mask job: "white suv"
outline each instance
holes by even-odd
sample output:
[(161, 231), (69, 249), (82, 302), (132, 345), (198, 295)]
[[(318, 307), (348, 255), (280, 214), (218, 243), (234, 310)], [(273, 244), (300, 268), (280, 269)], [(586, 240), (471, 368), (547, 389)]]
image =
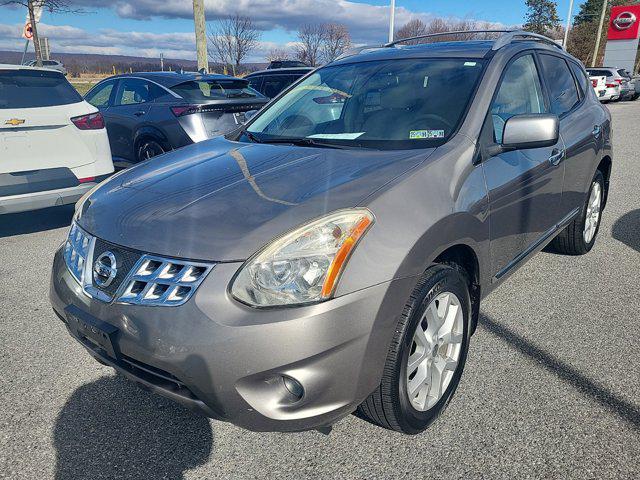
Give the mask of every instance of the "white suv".
[(66, 204), (75, 203), (81, 196), (114, 171), (108, 138), (103, 119), (98, 110), (83, 99), (60, 72), (49, 69), (0, 64), (0, 214), (13, 213)]

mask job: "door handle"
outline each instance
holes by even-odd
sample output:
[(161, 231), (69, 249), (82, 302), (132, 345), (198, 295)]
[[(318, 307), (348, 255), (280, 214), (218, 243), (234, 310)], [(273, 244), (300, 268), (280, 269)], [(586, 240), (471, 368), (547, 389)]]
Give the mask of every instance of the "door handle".
[(566, 153), (566, 149), (554, 149), (551, 155), (548, 160), (552, 165), (556, 166), (560, 164), (564, 158)]
[(593, 137), (597, 139), (598, 139), (601, 133), (601, 129), (602, 130), (600, 125), (595, 125), (593, 130), (592, 133)]
[(145, 115), (146, 112), (144, 111), (138, 111), (133, 114), (138, 117), (139, 117), (143, 115)]

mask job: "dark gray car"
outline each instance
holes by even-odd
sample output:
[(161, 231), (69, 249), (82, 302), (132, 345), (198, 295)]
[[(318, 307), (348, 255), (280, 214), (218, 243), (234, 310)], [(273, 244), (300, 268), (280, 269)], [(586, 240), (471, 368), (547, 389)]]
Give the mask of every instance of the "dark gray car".
[(166, 152), (234, 130), (245, 121), (243, 113), (261, 108), (269, 100), (248, 86), (247, 80), (221, 75), (204, 75), (199, 73), (152, 72), (121, 75), (106, 79), (99, 83), (86, 94), (85, 99), (100, 110), (104, 117), (115, 166), (126, 167)]
[(254, 430), (285, 431), (324, 430), (350, 412), (383, 427), (411, 434), (421, 432), (442, 412), (459, 384), (481, 301), (530, 258), (545, 247), (568, 255), (586, 254), (594, 245), (607, 197), (612, 160), (610, 115), (594, 94), (582, 65), (548, 39), (514, 31), (495, 40), (439, 43), (406, 47), (396, 44), (368, 50), (318, 69), (232, 134), (190, 146), (118, 174), (79, 201), (67, 243), (55, 254), (51, 288), (51, 303), (71, 334), (97, 359), (144, 386), (206, 414)]

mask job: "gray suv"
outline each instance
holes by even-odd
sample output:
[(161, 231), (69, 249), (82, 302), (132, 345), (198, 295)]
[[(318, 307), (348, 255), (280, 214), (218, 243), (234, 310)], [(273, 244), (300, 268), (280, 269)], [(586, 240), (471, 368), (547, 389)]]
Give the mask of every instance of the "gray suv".
[(586, 254), (594, 245), (607, 197), (612, 161), (610, 114), (597, 100), (582, 65), (547, 38), (521, 32), (507, 32), (494, 41), (465, 41), (406, 46), (394, 43), (338, 60), (312, 73), (231, 134), (187, 147), (121, 172), (85, 196), (78, 204), (68, 239), (55, 255), (50, 296), (56, 314), (92, 356), (145, 387), (210, 416), (257, 431), (327, 430), (350, 412), (379, 426), (413, 435), (422, 431), (445, 409), (460, 381), (481, 301), (543, 247), (568, 255)]

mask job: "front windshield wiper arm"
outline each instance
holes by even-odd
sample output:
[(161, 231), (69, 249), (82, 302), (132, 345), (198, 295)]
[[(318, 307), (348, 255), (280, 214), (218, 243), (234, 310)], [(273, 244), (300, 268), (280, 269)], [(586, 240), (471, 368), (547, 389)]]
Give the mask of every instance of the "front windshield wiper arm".
[[(282, 137), (280, 138), (262, 139), (259, 143), (272, 144), (290, 144), (300, 146), (304, 146), (322, 148), (347, 149), (360, 148), (355, 146), (337, 144), (319, 141), (317, 139), (305, 137), (291, 138)], [(246, 129), (244, 133), (248, 133)]]

